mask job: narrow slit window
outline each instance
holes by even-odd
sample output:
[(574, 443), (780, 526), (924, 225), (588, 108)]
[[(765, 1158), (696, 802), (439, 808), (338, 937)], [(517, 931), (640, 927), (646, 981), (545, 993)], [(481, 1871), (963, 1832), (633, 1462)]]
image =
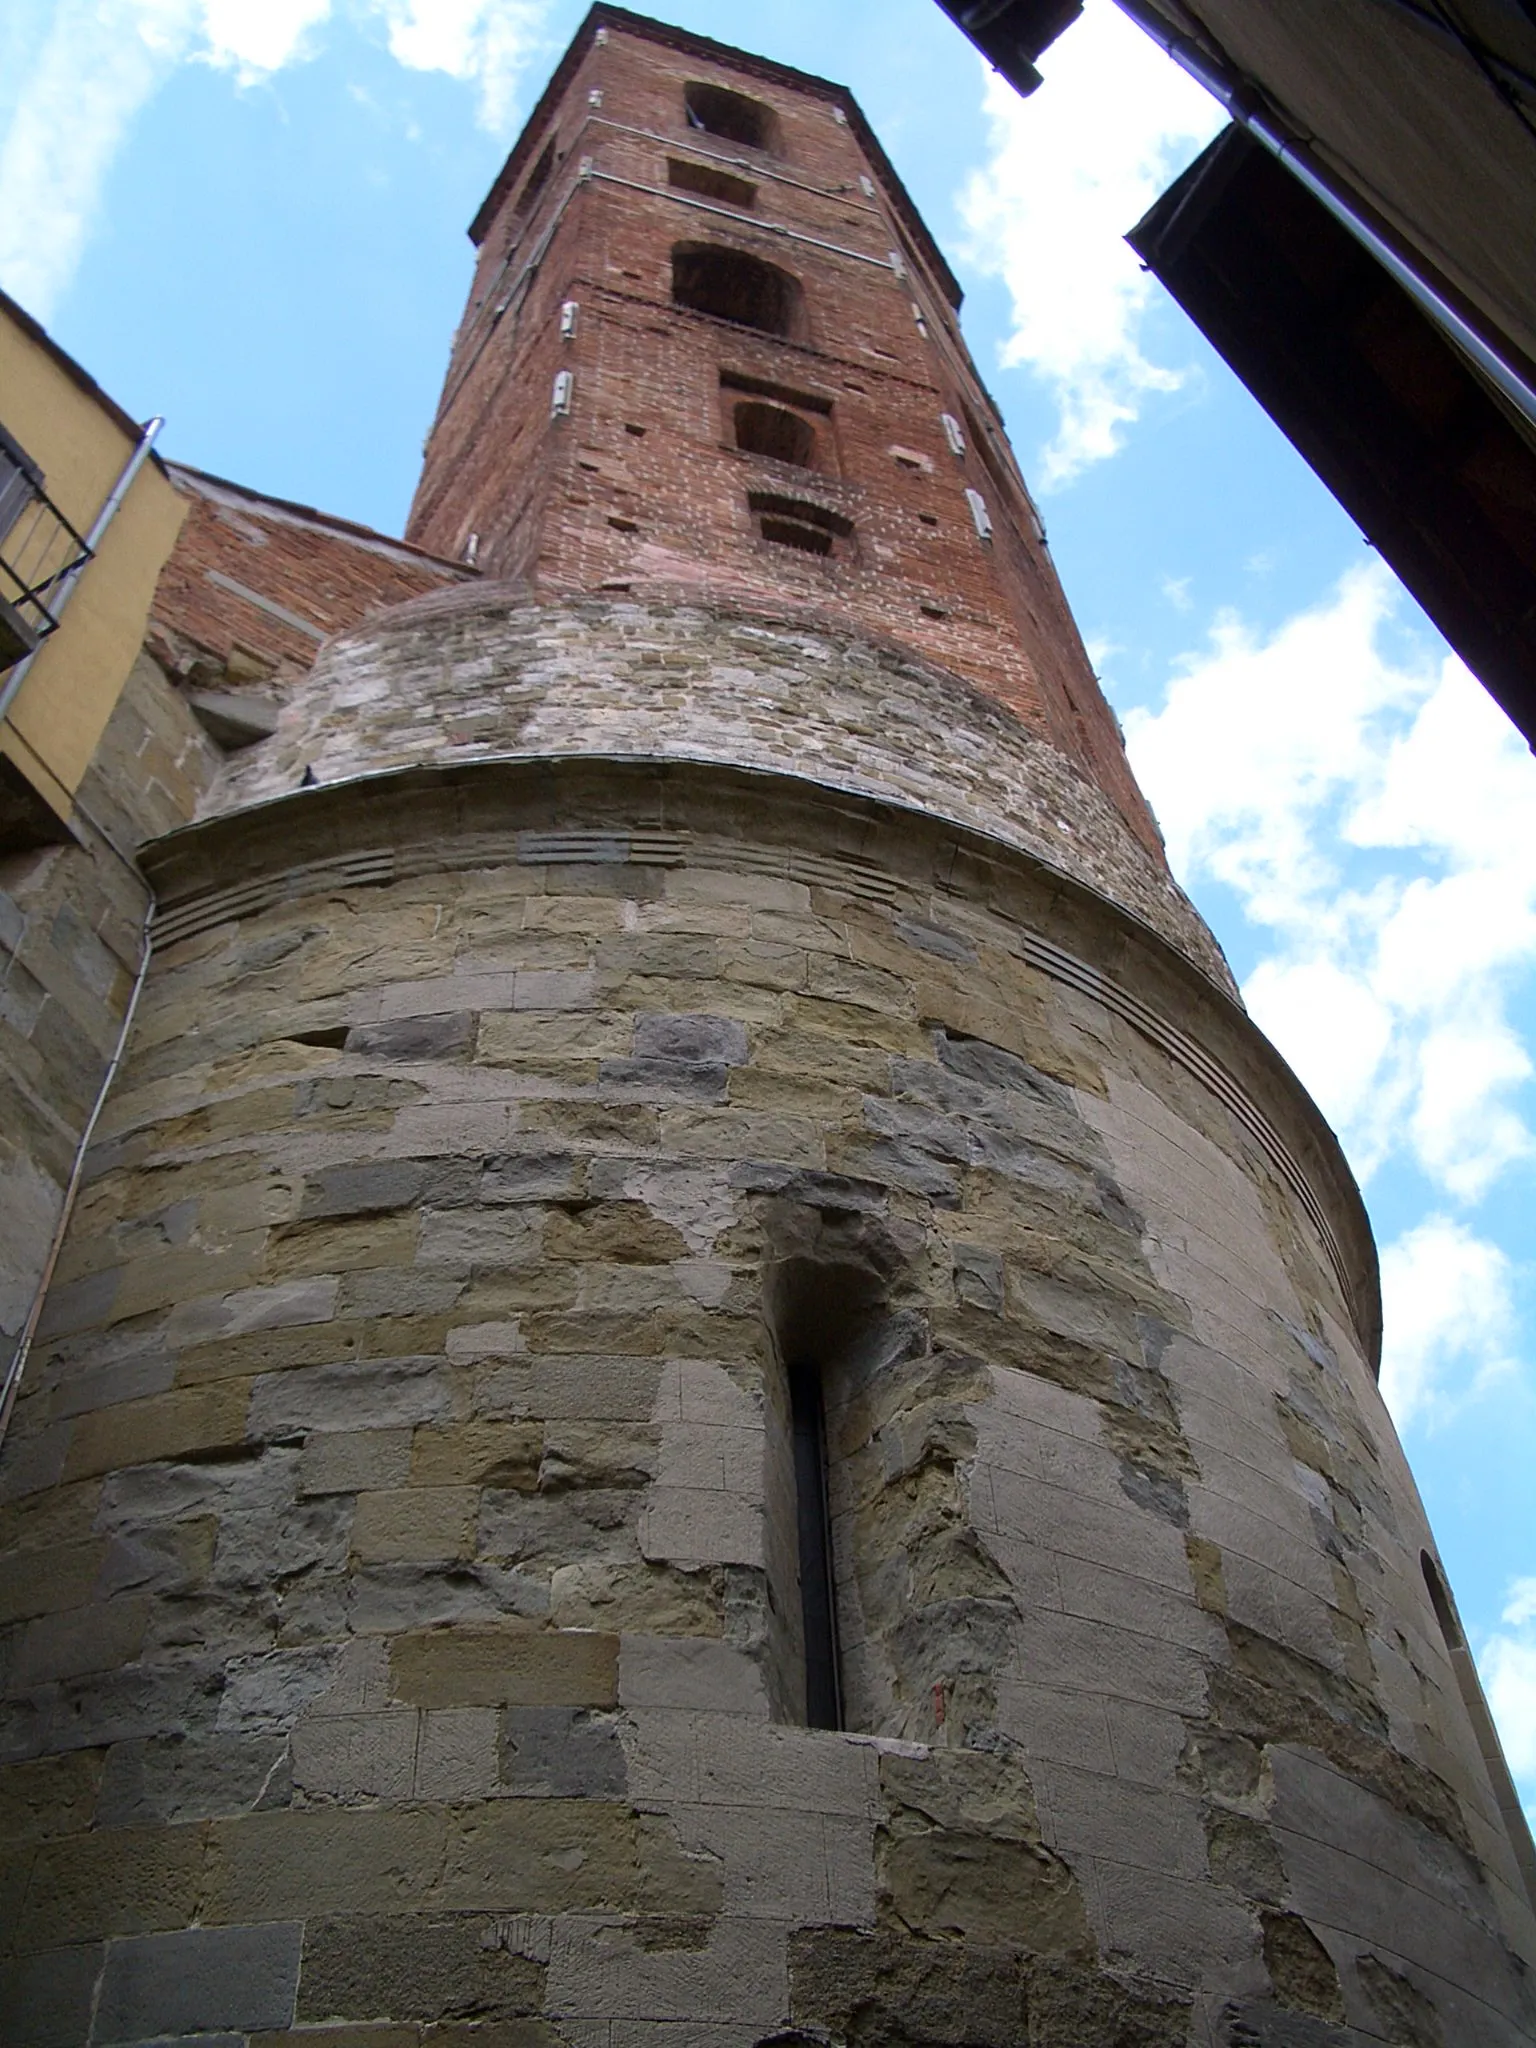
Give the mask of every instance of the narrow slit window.
[(527, 215), (552, 175), (556, 162), (555, 143), (552, 138), (545, 148), (523, 186), (514, 205), (514, 213), (518, 216)]
[(802, 1360), (788, 1369), (793, 1445), (800, 1590), (805, 1669), (805, 1722), (810, 1727), (839, 1730), (844, 1724), (828, 1487), (826, 1424), (821, 1375), (815, 1365)]

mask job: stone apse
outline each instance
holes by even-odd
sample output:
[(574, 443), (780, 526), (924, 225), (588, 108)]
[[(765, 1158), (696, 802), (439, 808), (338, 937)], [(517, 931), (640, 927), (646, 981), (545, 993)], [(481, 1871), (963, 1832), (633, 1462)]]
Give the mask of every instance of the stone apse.
[[(955, 282), (853, 100), (840, 87), (602, 6), (582, 26), (473, 227), (479, 257), (406, 539), (453, 566), (267, 677), (276, 730), (210, 769), (197, 815), (140, 849), (155, 895), (154, 952), (3, 1450), (2, 2033), (17, 2048), (176, 2042), (251, 2048), (1307, 2048), (1532, 2040), (1530, 1850), (1408, 1469), (1379, 1396), (1376, 1259), (1357, 1189), (1320, 1114), (1243, 1012), (1219, 949), (1175, 884), (1058, 584), (1037, 513), (959, 334)], [(291, 589), (319, 558), (288, 522)]]

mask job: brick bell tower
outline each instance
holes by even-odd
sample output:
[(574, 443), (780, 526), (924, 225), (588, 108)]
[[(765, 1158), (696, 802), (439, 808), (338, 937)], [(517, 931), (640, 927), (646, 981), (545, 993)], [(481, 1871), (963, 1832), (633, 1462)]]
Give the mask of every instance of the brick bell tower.
[(6, 2041), (270, 2048), (1318, 2048), (1531, 2040), (1531, 1849), (1407, 1467), (1376, 1389), (1377, 1269), (1359, 1194), (1319, 1113), (1243, 1013), (1216, 945), (1173, 882), (1054, 574), (1035, 509), (958, 333), (956, 284), (844, 89), (601, 5), (586, 19), (472, 229), (480, 254), (409, 528), (412, 541), (479, 573), (375, 614), (278, 679), (277, 732), (229, 759), (201, 820), (148, 846), (157, 947), (0, 1468), (13, 1623), (2, 1653)]

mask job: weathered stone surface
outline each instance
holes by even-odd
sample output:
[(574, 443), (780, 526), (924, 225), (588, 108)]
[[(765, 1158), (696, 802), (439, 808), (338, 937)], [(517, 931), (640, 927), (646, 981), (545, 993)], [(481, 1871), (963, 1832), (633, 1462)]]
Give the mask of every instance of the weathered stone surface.
[(522, 1795), (542, 1798), (617, 1797), (626, 1791), (626, 1768), (618, 1723), (613, 1717), (564, 1707), (511, 1707), (502, 1713), (500, 1733), (500, 1776), (503, 1786)]
[(104, 1957), (102, 1944), (92, 1943), (44, 1952), (0, 1965), (0, 2035), (10, 2048), (78, 2048), (90, 2038), (93, 2006)]
[(92, 2032), (92, 2040), (104, 2044), (287, 2026), (293, 2016), (303, 1930), (298, 1924), (275, 1922), (253, 1927), (197, 1928), (112, 1942), (108, 1948)]
[(299, 2017), (307, 2022), (388, 2018), (424, 2022), (464, 2018), (486, 2023), (539, 2012), (542, 2002), (544, 1969), (496, 1941), (496, 1924), (481, 1915), (466, 1913), (447, 1916), (323, 1917), (312, 1920), (305, 1933)]
[(419, 1706), (612, 1706), (616, 1699), (618, 1636), (569, 1630), (543, 1629), (514, 1623), (495, 1628), (459, 1628), (402, 1635), (392, 1642), (390, 1654), (391, 1677), (398, 1697)]

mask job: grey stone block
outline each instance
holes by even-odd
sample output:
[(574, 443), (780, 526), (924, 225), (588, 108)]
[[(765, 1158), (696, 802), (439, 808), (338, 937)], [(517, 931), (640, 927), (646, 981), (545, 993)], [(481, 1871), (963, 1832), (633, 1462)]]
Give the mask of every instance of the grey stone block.
[(416, 1160), (390, 1160), (364, 1165), (349, 1165), (326, 1168), (308, 1180), (299, 1216), (305, 1220), (333, 1216), (382, 1213), (411, 1207), (419, 1202), (426, 1184), (426, 1168)]
[(281, 1372), (260, 1377), (253, 1387), (247, 1427), (252, 1438), (285, 1436), (304, 1430), (352, 1430), (362, 1414), (378, 1429), (449, 1420), (457, 1410), (458, 1388), (454, 1371), (435, 1358), (405, 1358), (340, 1364)]
[(504, 1203), (559, 1201), (579, 1193), (580, 1162), (568, 1153), (546, 1151), (533, 1153), (495, 1155), (486, 1159), (479, 1186), (479, 1198), (485, 1202)]
[(299, 1923), (274, 1922), (261, 1925), (194, 1929), (114, 1941), (109, 1947), (91, 2040), (95, 2044), (138, 2043), (160, 2036), (284, 2027), (292, 2021), (297, 1991), (303, 1930)]
[(196, 1821), (285, 1805), (292, 1794), (287, 1742), (281, 1735), (186, 1737), (176, 1733), (162, 1738), (116, 1744), (108, 1754), (95, 1814), (98, 1827)]
[(636, 1058), (690, 1063), (734, 1065), (744, 1063), (749, 1055), (746, 1027), (736, 1019), (706, 1014), (653, 1014), (636, 1017), (633, 1047)]
[(602, 1061), (599, 1068), (599, 1086), (619, 1098), (668, 1099), (712, 1103), (724, 1102), (729, 1069), (722, 1063), (711, 1064), (653, 1058)]
[(500, 1771), (502, 1784), (513, 1793), (536, 1797), (615, 1797), (626, 1790), (626, 1763), (615, 1718), (578, 1709), (522, 1707), (505, 1709), (501, 1718)]
[(363, 1058), (418, 1063), (454, 1060), (467, 1053), (474, 1040), (475, 1014), (466, 1010), (430, 1016), (396, 1019), (381, 1023), (356, 1026), (347, 1032), (346, 1050)]
[(224, 1733), (253, 1734), (286, 1732), (309, 1704), (321, 1696), (333, 1682), (341, 1654), (340, 1644), (318, 1644), (233, 1660), (228, 1667), (227, 1680), (219, 1711), (219, 1728)]
[(975, 946), (961, 936), (945, 929), (907, 916), (895, 919), (895, 931), (906, 943), (932, 955), (960, 964), (969, 963), (977, 958)]
[(53, 1950), (0, 1966), (0, 2040), (9, 2048), (79, 2048), (89, 2037), (92, 2004), (105, 1953), (100, 1943)]

